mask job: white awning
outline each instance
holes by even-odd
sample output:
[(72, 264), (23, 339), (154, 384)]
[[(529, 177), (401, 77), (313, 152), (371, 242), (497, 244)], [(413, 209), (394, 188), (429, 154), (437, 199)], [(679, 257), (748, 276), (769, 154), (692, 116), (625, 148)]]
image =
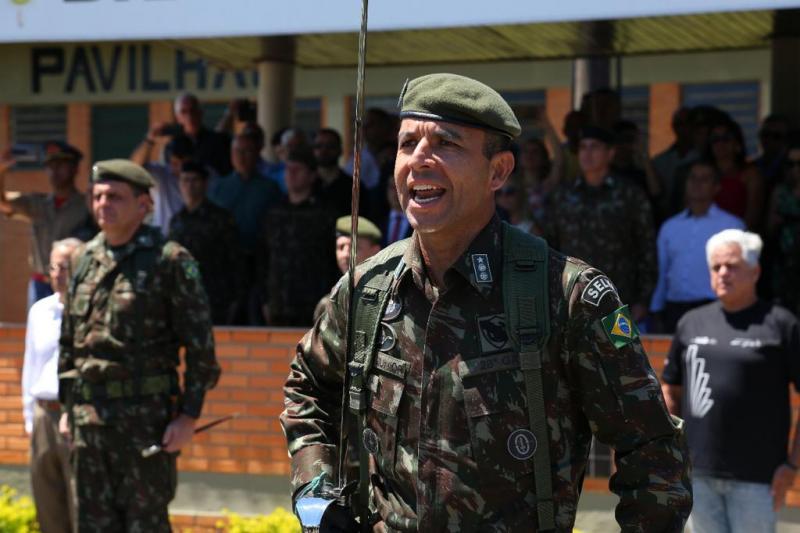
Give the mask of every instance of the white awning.
[[(0, 42), (49, 42), (172, 39), (356, 32), (360, 22), (360, 0), (71, 0), (0, 0)], [(407, 0), (398, 3), (386, 0), (373, 0), (370, 4), (370, 30), (381, 31), (617, 19), (731, 11), (766, 10), (800, 7), (798, 0), (569, 0), (558, 2), (534, 0)]]

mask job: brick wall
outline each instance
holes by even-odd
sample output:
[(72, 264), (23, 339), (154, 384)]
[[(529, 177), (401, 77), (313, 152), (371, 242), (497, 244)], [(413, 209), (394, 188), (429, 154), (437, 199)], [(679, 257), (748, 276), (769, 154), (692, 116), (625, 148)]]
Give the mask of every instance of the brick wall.
[[(214, 334), (217, 344), (217, 353), (223, 372), (219, 385), (208, 395), (202, 421), (237, 412), (239, 417), (195, 438), (179, 459), (179, 468), (184, 471), (250, 474), (289, 475), (290, 469), (283, 435), (277, 418), (283, 407), (282, 387), (295, 346), (303, 332), (296, 329), (215, 328)], [(0, 464), (25, 465), (28, 460), (28, 440), (23, 429), (20, 394), (21, 369), (24, 347), (24, 326), (0, 325)], [(656, 371), (660, 374), (670, 338), (653, 336), (644, 339), (644, 346)], [(585, 490), (607, 490), (607, 481), (603, 479), (586, 479)], [(792, 505), (800, 506), (800, 480), (788, 498)], [(792, 398), (795, 411), (799, 402), (796, 393)]]

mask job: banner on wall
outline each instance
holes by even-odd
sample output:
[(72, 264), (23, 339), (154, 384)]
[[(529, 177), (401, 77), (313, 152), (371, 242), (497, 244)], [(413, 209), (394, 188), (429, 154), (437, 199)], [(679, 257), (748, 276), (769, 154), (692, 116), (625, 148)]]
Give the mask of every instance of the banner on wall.
[[(360, 0), (36, 0), (0, 0), (0, 42), (111, 41), (134, 39), (171, 39), (346, 32), (357, 32), (360, 19)], [(540, 1), (494, 0), (488, 10), (484, 0), (407, 0), (401, 3), (378, 0), (370, 4), (370, 28), (374, 31), (505, 24), (611, 19), (727, 11), (765, 10), (796, 7), (796, 0), (673, 0), (667, 2), (660, 0), (573, 0), (569, 2), (549, 2), (544, 10)]]
[(66, 103), (71, 101), (112, 102), (144, 102), (159, 99), (170, 99), (179, 92), (188, 91), (196, 94), (203, 99), (224, 100), (235, 97), (253, 97), (258, 87), (258, 75), (255, 69), (235, 71), (216, 68), (200, 57), (180, 49), (147, 41), (115, 43), (78, 43), (68, 44), (48, 43), (7, 45), (0, 54), (0, 71), (6, 73), (0, 83), (4, 104)]

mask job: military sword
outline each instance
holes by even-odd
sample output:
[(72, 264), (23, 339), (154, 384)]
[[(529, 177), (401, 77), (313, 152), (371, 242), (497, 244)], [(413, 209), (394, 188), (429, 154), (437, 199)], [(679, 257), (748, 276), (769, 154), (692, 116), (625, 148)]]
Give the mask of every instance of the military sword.
[[(359, 37), (357, 77), (356, 82), (356, 108), (354, 130), (354, 143), (351, 210), (351, 243), (349, 257), (347, 310), (346, 353), (348, 357), (352, 354), (354, 310), (355, 275), (358, 240), (358, 215), (360, 199), (360, 182), (361, 154), (363, 143), (363, 124), (364, 106), (365, 70), (367, 43), (368, 0), (362, 0), (361, 23)], [(342, 410), (342, 422), (340, 426), (340, 444), (338, 452), (337, 486), (341, 489), (344, 485), (344, 473), (347, 454), (345, 444), (347, 439), (346, 420), (346, 415), (348, 407), (348, 388), (347, 378), (349, 371), (345, 366), (345, 381), (343, 389)]]
[[(237, 417), (239, 413), (233, 413), (233, 414), (224, 416), (200, 426), (194, 429), (193, 434), (198, 434), (208, 430), (220, 424)], [(163, 449), (162, 445), (158, 444), (154, 444), (140, 451), (143, 458), (148, 458), (162, 451)]]

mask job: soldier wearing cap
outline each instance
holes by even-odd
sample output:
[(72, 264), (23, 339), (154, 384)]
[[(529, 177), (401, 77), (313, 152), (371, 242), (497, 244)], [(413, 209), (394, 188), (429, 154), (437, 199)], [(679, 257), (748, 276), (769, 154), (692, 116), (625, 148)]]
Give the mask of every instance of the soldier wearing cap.
[(29, 306), (52, 293), (49, 281), (49, 257), (53, 242), (75, 235), (87, 218), (88, 210), (82, 194), (75, 186), (75, 179), (82, 153), (74, 147), (62, 142), (49, 142), (44, 145), (44, 161), (51, 188), (49, 193), (29, 193), (12, 196), (5, 192), (5, 172), (15, 165), (14, 155), (10, 148), (0, 154), (0, 213), (31, 223), (32, 232), (30, 258), (32, 274), (29, 286), (28, 300)]
[(579, 258), (603, 271), (613, 281), (622, 300), (630, 305), (633, 319), (639, 322), (646, 317), (651, 297), (657, 282), (657, 263), (656, 236), (651, 203), (644, 190), (636, 184), (612, 173), (611, 166), (615, 151), (613, 133), (598, 126), (589, 126), (582, 129), (578, 152), (581, 175), (576, 181), (563, 184), (549, 196), (544, 221), (544, 236), (550, 246), (562, 253)]
[[(356, 264), (359, 264), (378, 253), (381, 249), (382, 234), (379, 228), (372, 222), (366, 218), (359, 216), (357, 231), (358, 236)], [(350, 252), (352, 241), (351, 216), (342, 216), (336, 220), (336, 259), (337, 265), (342, 274), (348, 273)], [(314, 312), (314, 320), (320, 317), (324, 309), (324, 303), (329, 298), (326, 294), (317, 305)]]
[[(207, 391), (215, 385), (221, 372), (215, 357), (209, 307), (195, 260), (178, 243), (164, 240), (159, 229), (142, 224), (151, 206), (148, 192), (155, 182), (144, 168), (128, 160), (99, 161), (92, 169), (93, 211), (101, 231), (78, 256), (62, 323), (59, 360), (59, 398), (62, 405), (61, 432), (70, 435), (74, 442), (79, 531), (170, 531), (167, 508), (176, 487), (176, 453), (190, 440)], [(181, 391), (176, 371), (181, 346), (185, 349), (185, 369)], [(143, 459), (141, 451), (155, 444), (163, 445), (163, 452)]]
[[(324, 496), (337, 468), (343, 387), (348, 427), (358, 426), (361, 473), (356, 477), (359, 489), (351, 504), (375, 531), (571, 531), (593, 435), (616, 449), (616, 468), (609, 487), (621, 498), (615, 515), (624, 531), (681, 531), (692, 504), (684, 440), (679, 421), (670, 417), (628, 309), (607, 277), (587, 264), (549, 249), (542, 240), (501, 224), (494, 212), (494, 196), (515, 166), (509, 143), (521, 132), (510, 106), (494, 90), (475, 80), (451, 74), (432, 74), (408, 82), (402, 94), (395, 180), (402, 205), (415, 231), (412, 237), (388, 247), (356, 269), (351, 354), (345, 354), (349, 283), (340, 281), (321, 318), (300, 342), (285, 388), (286, 406), (281, 418), (291, 453), (295, 504), (303, 510), (305, 496)], [(329, 513), (340, 516), (349, 509), (337, 504)]]

